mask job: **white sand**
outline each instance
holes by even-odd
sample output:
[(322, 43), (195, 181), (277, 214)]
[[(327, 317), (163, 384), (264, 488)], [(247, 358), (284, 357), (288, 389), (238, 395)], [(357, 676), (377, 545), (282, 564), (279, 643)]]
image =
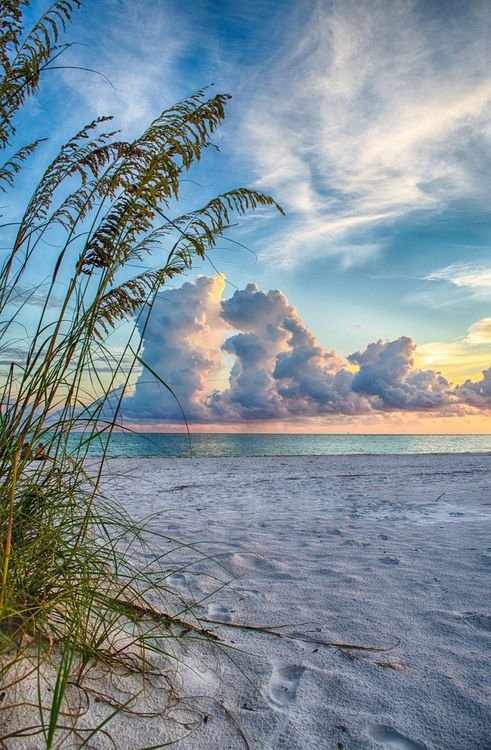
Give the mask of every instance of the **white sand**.
[[(166, 717), (119, 715), (106, 727), (114, 740), (100, 733), (89, 741), (89, 748), (147, 748), (186, 734), (177, 747), (187, 750), (491, 750), (491, 722), (488, 661), (491, 638), (490, 569), (491, 455), (448, 455), (440, 456), (379, 456), (109, 460), (105, 489), (121, 501), (136, 519), (153, 514), (152, 527), (194, 547), (175, 550), (165, 559), (175, 567), (167, 580), (185, 598), (201, 602), (195, 614), (214, 621), (272, 627), (288, 636), (282, 639), (258, 632), (215, 624), (206, 626), (221, 637), (223, 647), (208, 647), (200, 641), (186, 639), (179, 663), (155, 659), (162, 678), (150, 676), (153, 687), (138, 698), (136, 709), (149, 712), (167, 705)], [(110, 679), (92, 671), (85, 687), (125, 700), (140, 689), (136, 678)], [(94, 694), (73, 688), (73, 704), (82, 707), (80, 726), (93, 727), (113, 711), (107, 703), (94, 700)], [(39, 735), (6, 743), (12, 749), (39, 750), (45, 746)], [(22, 711), (0, 717), (0, 725), (31, 721)], [(37, 684), (34, 676), (22, 684), (28, 698), (36, 703)], [(383, 650), (369, 651), (332, 646), (327, 643), (359, 644)], [(168, 552), (176, 546), (161, 539), (154, 552)], [(62, 735), (56, 748), (77, 747)], [(50, 702), (48, 674), (43, 699)], [(154, 556), (148, 554), (139, 561), (150, 565)]]
[[(188, 654), (190, 669), (180, 668), (184, 694), (191, 696), (187, 705), (197, 708), (206, 721), (177, 746), (187, 750), (217, 750), (249, 747), (259, 750), (313, 749), (490, 750), (491, 722), (488, 658), (491, 640), (490, 567), (491, 455), (447, 455), (443, 456), (375, 456), (215, 459), (114, 459), (109, 462), (107, 488), (138, 518), (158, 512), (154, 525), (167, 535), (196, 546), (204, 553), (219, 555), (230, 576), (213, 561), (201, 560), (189, 568), (180, 569), (198, 556), (190, 550), (173, 554), (177, 572), (168, 579), (185, 594), (204, 601), (198, 613), (210, 619), (278, 628), (293, 638), (283, 639), (234, 628), (209, 626), (236, 650), (223, 653)], [(164, 722), (132, 719), (112, 728), (118, 747), (134, 748), (165, 740), (168, 727)], [(330, 647), (308, 641), (342, 642), (388, 649), (380, 652)], [(217, 592), (220, 580), (237, 579)]]

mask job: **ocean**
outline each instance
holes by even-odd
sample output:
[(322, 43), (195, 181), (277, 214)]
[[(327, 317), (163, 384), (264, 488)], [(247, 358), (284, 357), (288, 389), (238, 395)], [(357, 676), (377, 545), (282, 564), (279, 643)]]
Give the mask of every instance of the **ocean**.
[[(107, 453), (108, 457), (218, 457), (231, 456), (235, 457), (340, 455), (421, 454), (466, 453), (491, 453), (491, 435), (361, 435), (339, 434), (200, 434), (136, 433), (113, 433)], [(93, 456), (102, 455), (103, 443), (92, 443), (89, 454)]]

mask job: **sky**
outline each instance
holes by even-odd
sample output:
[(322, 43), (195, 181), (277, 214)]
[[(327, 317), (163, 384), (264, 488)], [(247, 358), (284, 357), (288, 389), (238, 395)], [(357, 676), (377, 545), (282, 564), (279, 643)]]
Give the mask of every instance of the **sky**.
[[(213, 91), (233, 94), (224, 125), (215, 140), (221, 151), (211, 150), (183, 185), (183, 207), (203, 205), (213, 195), (243, 184), (270, 193), (283, 206), (286, 216), (265, 210), (245, 218), (211, 254), (213, 265), (205, 262), (161, 294), (143, 342), (144, 357), (175, 390), (180, 406), (144, 372), (125, 399), (124, 414), (128, 423), (142, 429), (182, 429), (181, 407), (196, 430), (355, 432), (488, 432), (491, 412), (491, 217), (488, 205), (491, 185), (491, 7), (488, 2), (441, 0), (252, 0), (248, 3), (220, 0), (86, 0), (67, 35), (75, 44), (64, 58), (68, 69), (48, 73), (40, 94), (32, 100), (18, 134), (50, 135), (47, 153), (95, 115), (111, 114), (126, 136), (135, 136), (162, 109), (205, 85), (214, 84)], [(33, 17), (48, 4), (39, 0), (29, 10)]]

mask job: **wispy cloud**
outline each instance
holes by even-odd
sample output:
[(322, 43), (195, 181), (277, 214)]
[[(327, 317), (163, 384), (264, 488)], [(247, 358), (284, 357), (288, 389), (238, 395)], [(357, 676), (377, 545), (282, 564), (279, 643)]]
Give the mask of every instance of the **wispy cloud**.
[(491, 335), (491, 318), (484, 318), (477, 321), (470, 326), (464, 336), (457, 340), (450, 342), (433, 342), (417, 346), (415, 359), (417, 366), (423, 368), (436, 368), (443, 371), (448, 378), (455, 382), (463, 382), (466, 378), (478, 376), (490, 366)]
[[(305, 0), (301, 3), (253, 0), (246, 9), (191, 1), (185, 12), (176, 1), (106, 1), (92, 30), (93, 9), (86, 12), (86, 39), (97, 52), (96, 68), (111, 80), (113, 87), (102, 77), (66, 71), (64, 78), (84, 98), (87, 117), (103, 113), (114, 113), (117, 124), (134, 133), (164, 106), (212, 80), (236, 96), (231, 108), (232, 134), (225, 134), (227, 175), (236, 174), (239, 182), (254, 164), (257, 185), (273, 193), (288, 211), (287, 219), (264, 226), (263, 257), (290, 268), (320, 255), (339, 256), (344, 267), (367, 261), (383, 246), (380, 230), (422, 212), (429, 217), (457, 200), (485, 202), (489, 196), (485, 184), (490, 170), (491, 47), (491, 17), (488, 4), (479, 0), (449, 6), (402, 0)], [(90, 50), (75, 47), (71, 52), (74, 62), (90, 66)]]
[(452, 201), (462, 199), (483, 200), (487, 193), (482, 177), (489, 160), (491, 85), (491, 49), (489, 45), (491, 17), (487, 3), (471, 2), (438, 16), (430, 7), (407, 0), (382, 1), (337, 0), (316, 3), (306, 21), (285, 19), (295, 31), (286, 33), (283, 50), (274, 56), (271, 67), (250, 105), (244, 122), (245, 142), (257, 165), (260, 185), (274, 192), (291, 216), (282, 233), (274, 238), (268, 253), (288, 267), (308, 257), (326, 253), (346, 254), (352, 263), (353, 247), (366, 245), (365, 257), (378, 249), (377, 230), (392, 222), (405, 220), (416, 211), (441, 211)]
[(491, 265), (486, 265), (478, 263), (457, 263), (437, 270), (424, 277), (427, 281), (441, 281), (448, 282), (458, 287), (468, 287), (472, 289), (489, 289), (491, 286)]
[(489, 299), (491, 284), (491, 265), (487, 263), (477, 262), (465, 262), (452, 264), (435, 270), (425, 276), (420, 277), (420, 281), (430, 282), (414, 289), (405, 296), (406, 303), (437, 309), (449, 308), (454, 309), (467, 309), (470, 303), (484, 303)]
[[(183, 76), (179, 69), (182, 56), (191, 45), (194, 34), (190, 18), (184, 14), (177, 16), (170, 2), (164, 5), (158, 0), (147, 0), (143, 3), (136, 3), (131, 0), (101, 3), (100, 14), (94, 18), (95, 8), (88, 7), (85, 14), (86, 26), (81, 28), (84, 45), (70, 50), (70, 64), (93, 67), (99, 75), (91, 75), (83, 70), (78, 73), (70, 69), (63, 72), (65, 83), (79, 96), (84, 96), (85, 118), (101, 115), (112, 115), (119, 126), (133, 136), (165, 107), (172, 104), (184, 94), (181, 88)], [(96, 55), (95, 60), (91, 59), (91, 51)]]
[(488, 317), (478, 321), (476, 323), (472, 324), (468, 331), (467, 335), (464, 340), (466, 344), (477, 346), (478, 345), (491, 345), (491, 318)]

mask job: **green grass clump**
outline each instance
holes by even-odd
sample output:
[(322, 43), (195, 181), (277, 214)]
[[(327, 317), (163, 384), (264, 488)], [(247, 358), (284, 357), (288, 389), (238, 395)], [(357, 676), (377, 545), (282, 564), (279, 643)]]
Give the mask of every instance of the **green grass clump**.
[[(110, 709), (105, 719), (135, 706), (139, 694), (144, 690), (148, 674), (156, 675), (156, 657), (164, 676), (171, 673), (182, 656), (181, 644), (182, 638), (209, 637), (193, 620), (189, 605), (166, 582), (174, 568), (164, 553), (143, 566), (139, 561), (169, 540), (135, 523), (100, 493), (94, 496), (94, 479), (71, 461), (60, 471), (61, 459), (55, 466), (50, 462), (28, 463), (18, 475), (13, 508), (11, 546), (0, 623), (0, 684), (5, 695), (0, 705), (0, 717), (5, 716), (5, 730), (0, 719), (0, 739), (4, 742), (27, 736), (39, 742), (35, 747), (61, 747), (70, 733), (83, 742), (95, 731), (93, 726), (80, 726), (81, 711), (79, 690), (87, 697), (88, 685), (93, 684), (91, 695), (101, 697), (103, 692), (97, 685), (112, 684)], [(33, 691), (33, 673), (37, 683), (36, 692), (25, 707), (26, 694), (18, 691), (25, 680), (28, 693)], [(9, 523), (8, 504), (2, 501), (2, 538)], [(163, 716), (173, 695), (169, 681), (168, 692), (160, 702)], [(120, 686), (114, 691), (115, 678)]]
[[(138, 565), (138, 550), (156, 541), (101, 492), (104, 458), (87, 466), (87, 455), (95, 443), (105, 446), (119, 420), (123, 397), (138, 368), (145, 367), (139, 349), (158, 291), (169, 280), (191, 268), (196, 258), (203, 259), (230, 225), (233, 216), (263, 206), (279, 207), (269, 196), (242, 188), (226, 193), (185, 214), (176, 213), (181, 179), (211, 144), (211, 136), (223, 119), (228, 96), (201, 91), (163, 111), (138, 138), (128, 143), (106, 127), (110, 118), (98, 118), (69, 140), (47, 166), (24, 205), (15, 195), (15, 178), (33, 152), (43, 150), (39, 140), (15, 149), (15, 127), (27, 97), (36, 91), (47, 68), (57, 67), (68, 46), (58, 40), (79, 4), (78, 0), (57, 0), (29, 33), (24, 29), (23, 0), (11, 0), (0, 8), (0, 146), (7, 154), (0, 172), (0, 188), (19, 210), (17, 219), (1, 226), (8, 243), (0, 268), (0, 354), (13, 362), (3, 373), (0, 396), (0, 746), (10, 747), (15, 737), (34, 737), (35, 747), (61, 747), (67, 732), (77, 738), (76, 746), (89, 746), (94, 732), (107, 733), (107, 722), (120, 710), (129, 710), (135, 698), (124, 693), (96, 727), (81, 729), (82, 699), (91, 693), (84, 680), (90, 669), (105, 669), (109, 675), (139, 675), (144, 685), (150, 669), (149, 653), (171, 660), (176, 658), (175, 643), (185, 635), (208, 637), (190, 618), (186, 606), (166, 583), (170, 568), (162, 557), (145, 566)], [(127, 342), (115, 352), (109, 343), (112, 332), (123, 324)], [(30, 699), (17, 698), (21, 684), (31, 685), (35, 676), (37, 687)], [(40, 268), (49, 281), (33, 287), (32, 280)]]

